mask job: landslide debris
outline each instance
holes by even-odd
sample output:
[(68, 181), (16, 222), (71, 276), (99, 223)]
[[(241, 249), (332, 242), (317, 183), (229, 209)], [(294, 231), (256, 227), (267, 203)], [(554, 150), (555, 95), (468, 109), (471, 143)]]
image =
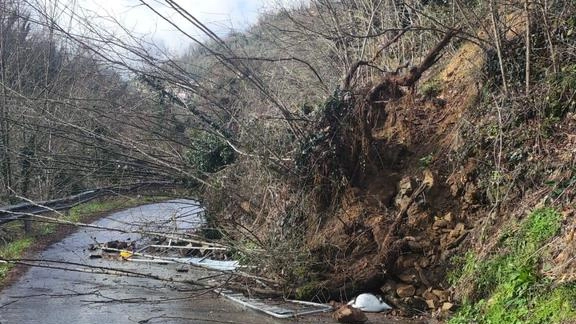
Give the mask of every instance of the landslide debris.
[[(447, 180), (451, 173), (441, 155), (449, 148), (443, 147), (446, 128), (455, 123), (462, 107), (416, 95), (410, 89), (426, 70), (432, 66), (443, 48), (457, 32), (451, 31), (428, 55), (420, 66), (412, 68), (406, 74), (385, 76), (373, 85), (360, 89), (346, 89), (335, 94), (327, 103), (310, 146), (305, 148), (299, 162), (306, 174), (305, 180), (312, 190), (319, 213), (329, 211), (332, 215), (323, 220), (315, 231), (307, 232), (307, 245), (326, 267), (324, 276), (317, 276), (317, 288), (333, 298), (348, 298), (357, 292), (368, 291), (381, 291), (392, 304), (409, 314), (439, 308), (449, 309), (451, 298), (443, 281), (449, 258), (468, 235), (469, 227), (461, 211), (476, 203), (472, 184), (465, 191), (469, 200), (462, 202), (453, 197)], [(478, 95), (465, 92), (466, 96)]]
[[(452, 56), (439, 60), (454, 32), (450, 32), (416, 67), (401, 67), (370, 82), (353, 82), (355, 73), (370, 61), (353, 64), (341, 85), (315, 112), (320, 116), (310, 122), (308, 135), (295, 155), (296, 173), (284, 178), (262, 173), (257, 182), (267, 188), (256, 197), (247, 197), (225, 208), (225, 221), (245, 233), (238, 247), (239, 255), (248, 261), (257, 259), (258, 269), (284, 283), (284, 294), (306, 299), (346, 301), (359, 293), (370, 292), (381, 295), (403, 315), (431, 313), (441, 316), (456, 312), (463, 299), (480, 297), (474, 286), (451, 278), (458, 260), (473, 252), (479, 262), (502, 252), (501, 240), (511, 231), (508, 225), (519, 222), (538, 205), (556, 204), (566, 221), (538, 273), (558, 283), (573, 281), (574, 211), (574, 181), (576, 160), (574, 146), (574, 63), (569, 64), (561, 81), (554, 79), (559, 89), (534, 89), (534, 94), (504, 93), (499, 91), (503, 81), (519, 77), (517, 69), (499, 77), (497, 56), (493, 48), (476, 42), (461, 41)], [(513, 65), (521, 54), (518, 50), (525, 23), (517, 13), (504, 18), (514, 22), (514, 28), (502, 36), (510, 47), (505, 51), (504, 64)], [(242, 179), (235, 178), (234, 188), (238, 191)]]

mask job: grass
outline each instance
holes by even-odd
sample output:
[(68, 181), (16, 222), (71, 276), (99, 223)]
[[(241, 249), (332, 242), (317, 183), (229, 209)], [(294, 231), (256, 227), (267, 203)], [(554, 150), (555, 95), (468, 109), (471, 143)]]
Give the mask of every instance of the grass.
[[(15, 259), (20, 257), (32, 244), (34, 240), (30, 237), (24, 237), (26, 238), (21, 238), (0, 247), (0, 257), (7, 259)], [(12, 264), (7, 263), (5, 264), (0, 263), (0, 281), (5, 278), (8, 272), (12, 268)]]
[[(23, 232), (22, 226), (16, 222), (8, 223), (4, 228), (4, 232), (9, 233), (9, 238), (4, 238), (4, 242), (0, 242), (0, 258), (9, 259), (17, 259), (21, 257), (42, 238), (48, 237), (56, 233), (59, 225), (54, 223), (34, 222), (32, 232), (27, 234)], [(104, 201), (93, 201), (73, 207), (58, 218), (64, 221), (77, 222), (82, 222), (90, 219), (96, 215), (115, 210), (132, 207), (143, 204), (164, 200), (168, 197), (153, 197), (127, 198), (118, 198), (108, 199)], [(0, 287), (2, 282), (6, 277), (13, 265), (8, 263), (0, 264)]]
[(558, 233), (561, 226), (561, 214), (551, 208), (541, 208), (534, 211), (522, 222), (519, 230), (503, 239), (503, 253), (491, 257), (486, 260), (479, 260), (472, 252), (460, 259), (459, 273), (451, 274), (455, 281), (462, 280), (471, 281), (477, 293), (477, 301), (465, 300), (461, 308), (448, 322), (452, 324), (475, 323), (528, 323), (532, 324), (559, 323), (576, 320), (576, 285), (553, 286), (552, 282), (538, 274), (539, 259), (547, 241)]
[(442, 92), (442, 84), (441, 80), (437, 79), (433, 79), (427, 81), (423, 83), (421, 87), (421, 91), (424, 96), (429, 98), (436, 97)]

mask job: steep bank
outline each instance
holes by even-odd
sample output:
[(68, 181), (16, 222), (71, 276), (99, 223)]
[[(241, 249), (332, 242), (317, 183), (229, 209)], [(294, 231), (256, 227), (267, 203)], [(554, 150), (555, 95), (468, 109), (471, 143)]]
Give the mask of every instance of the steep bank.
[[(282, 165), (266, 165), (266, 161), (246, 161), (221, 172), (225, 191), (209, 190), (207, 201), (246, 262), (258, 264), (261, 272), (278, 279), (285, 294), (310, 299), (349, 299), (358, 292), (371, 291), (381, 293), (405, 315), (431, 312), (440, 316), (455, 314), (464, 322), (488, 317), (497, 306), (506, 312), (521, 304), (527, 310), (535, 309), (536, 296), (572, 296), (563, 289), (575, 280), (571, 274), (574, 214), (575, 154), (575, 53), (569, 44), (575, 36), (560, 28), (546, 31), (542, 26), (531, 26), (540, 37), (532, 40), (532, 65), (528, 68), (524, 59), (527, 22), (521, 11), (511, 11), (503, 20), (508, 29), (501, 37), (499, 46), (495, 46), (486, 31), (481, 29), (470, 41), (457, 40), (454, 51), (432, 46), (417, 64), (350, 85), (350, 71), (343, 79), (342, 86), (324, 102), (315, 106), (299, 149), (293, 151), (293, 159), (278, 160), (296, 168), (282, 173)], [(502, 283), (515, 276), (527, 279), (510, 289), (506, 298), (497, 295)], [(521, 262), (501, 276), (502, 264), (493, 260), (500, 256)], [(563, 35), (561, 40), (553, 40), (555, 55), (549, 56), (547, 33)], [(547, 236), (535, 239), (528, 235), (540, 227), (554, 228)], [(521, 245), (531, 246), (532, 256), (517, 253)], [(525, 70), (533, 70), (526, 90)], [(570, 312), (555, 322), (573, 318)], [(467, 318), (466, 307), (477, 310)], [(230, 196), (234, 197), (231, 204), (221, 203)], [(495, 273), (496, 279), (483, 277), (487, 273)], [(525, 320), (519, 312), (514, 320)], [(567, 304), (558, 303), (557, 309), (563, 309)]]

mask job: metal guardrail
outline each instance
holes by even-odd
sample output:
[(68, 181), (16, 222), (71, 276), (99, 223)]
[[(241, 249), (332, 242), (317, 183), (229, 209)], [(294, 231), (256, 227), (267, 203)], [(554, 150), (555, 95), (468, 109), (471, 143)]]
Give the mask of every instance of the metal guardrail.
[(99, 188), (87, 191), (74, 195), (58, 199), (28, 203), (23, 203), (0, 207), (0, 225), (13, 221), (23, 219), (31, 215), (40, 214), (53, 211), (65, 210), (97, 198), (114, 195), (125, 194), (148, 187), (162, 187), (179, 186), (173, 182), (158, 182), (145, 182), (123, 186), (115, 186)]

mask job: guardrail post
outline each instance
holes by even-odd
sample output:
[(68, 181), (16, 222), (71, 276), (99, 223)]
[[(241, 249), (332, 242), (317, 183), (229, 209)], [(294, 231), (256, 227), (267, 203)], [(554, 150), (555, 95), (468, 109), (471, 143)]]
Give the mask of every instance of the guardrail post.
[(32, 231), (32, 222), (29, 216), (25, 216), (23, 219), (24, 228), (24, 232), (27, 234), (30, 234)]

